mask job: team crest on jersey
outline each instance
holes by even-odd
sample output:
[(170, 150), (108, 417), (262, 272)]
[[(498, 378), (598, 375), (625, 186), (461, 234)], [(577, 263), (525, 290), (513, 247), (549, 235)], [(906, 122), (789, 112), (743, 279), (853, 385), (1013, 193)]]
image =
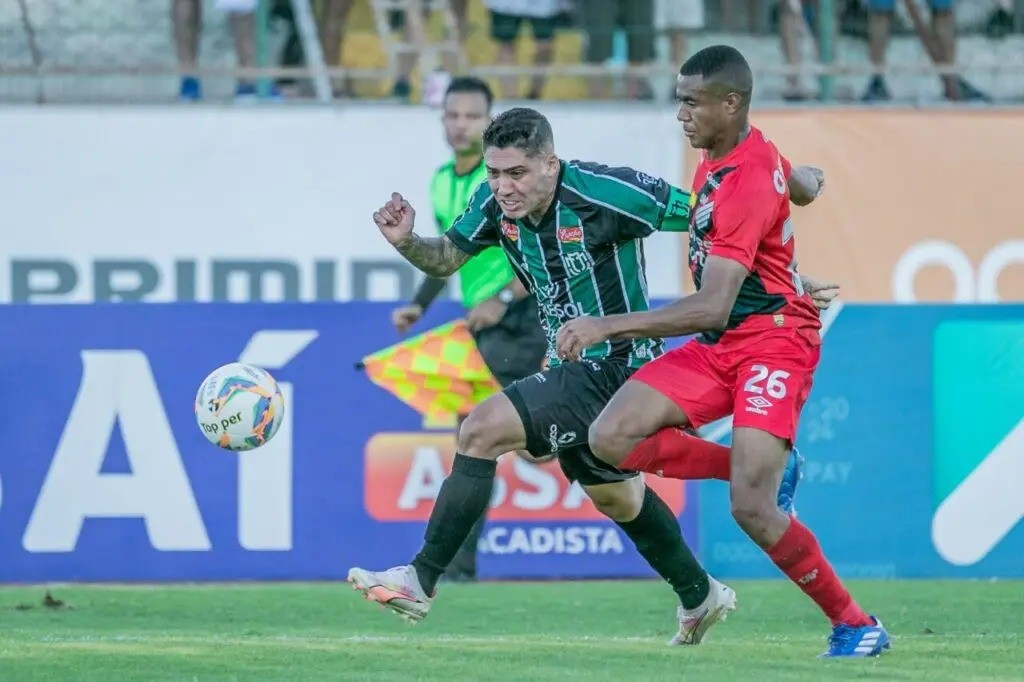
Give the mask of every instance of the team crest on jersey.
[(559, 227), (557, 234), (559, 241), (566, 243), (580, 243), (583, 239), (583, 232), (582, 227), (579, 226)]
[(519, 237), (519, 227), (513, 222), (503, 220), (501, 223), (501, 228), (502, 232), (506, 238), (512, 241), (518, 241)]
[(785, 195), (787, 186), (782, 167), (781, 168), (781, 161), (779, 165), (773, 172), (773, 185), (778, 194)]
[(593, 269), (595, 262), (592, 256), (586, 251), (579, 251), (571, 253), (567, 253), (563, 255), (562, 260), (563, 265), (567, 274), (572, 277), (578, 276)]
[(695, 229), (702, 233), (708, 231), (715, 204), (714, 200), (701, 205), (693, 215), (694, 225)]

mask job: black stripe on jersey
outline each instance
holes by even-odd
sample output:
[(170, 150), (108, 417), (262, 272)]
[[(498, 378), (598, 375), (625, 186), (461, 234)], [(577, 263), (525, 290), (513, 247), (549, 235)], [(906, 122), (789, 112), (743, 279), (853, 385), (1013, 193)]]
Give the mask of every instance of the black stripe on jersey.
[(525, 259), (518, 244), (502, 235), (500, 241), (506, 256), (516, 276), (530, 294), (536, 295), (537, 286), (525, 265)]
[[(581, 246), (585, 252), (591, 253), (595, 261), (590, 273), (590, 280), (602, 315), (626, 312), (628, 308), (622, 294), (622, 288), (612, 246), (602, 247), (598, 253), (589, 250), (586, 241), (586, 231), (584, 231)], [(545, 230), (538, 234), (545, 256), (551, 255), (555, 258), (546, 258), (547, 271), (553, 281), (570, 281), (571, 277), (565, 268), (562, 257), (563, 247), (557, 236), (557, 230), (561, 225), (557, 218), (553, 229)], [(628, 360), (632, 350), (632, 341), (608, 341), (606, 358)], [(556, 202), (560, 209), (562, 202)]]
[[(617, 259), (617, 255), (615, 245), (607, 245), (600, 248), (600, 254), (595, 260), (592, 280), (594, 284), (605, 315), (626, 313), (631, 309), (623, 291), (624, 284)], [(613, 340), (611, 344), (609, 356), (615, 358), (628, 358), (635, 351), (635, 340)]]

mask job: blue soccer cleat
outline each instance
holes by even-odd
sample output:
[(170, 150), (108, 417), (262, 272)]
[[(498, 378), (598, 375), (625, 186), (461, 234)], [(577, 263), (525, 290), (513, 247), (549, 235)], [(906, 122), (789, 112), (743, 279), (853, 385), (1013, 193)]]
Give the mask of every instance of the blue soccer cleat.
[(890, 649), (891, 644), (889, 635), (880, 621), (876, 617), (872, 616), (873, 625), (856, 627), (842, 624), (836, 625), (828, 639), (829, 647), (827, 651), (819, 655), (819, 658), (845, 657), (871, 657), (880, 655)]
[(804, 458), (799, 453), (796, 447), (793, 447), (785, 468), (777, 496), (777, 505), (784, 514), (795, 516), (794, 501), (796, 490), (803, 473)]

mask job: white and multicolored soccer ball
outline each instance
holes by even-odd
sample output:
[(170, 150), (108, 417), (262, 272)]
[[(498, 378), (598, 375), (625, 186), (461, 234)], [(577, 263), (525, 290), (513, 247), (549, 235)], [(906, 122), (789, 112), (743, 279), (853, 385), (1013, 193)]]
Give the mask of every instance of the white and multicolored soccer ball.
[(269, 442), (280, 428), (284, 416), (285, 406), (283, 396), (275, 379), (265, 370), (248, 364), (235, 362), (221, 366), (208, 375), (200, 387), (195, 399), (195, 413), (198, 424), (205, 437), (213, 444), (225, 449), (236, 451), (245, 451), (257, 448)]

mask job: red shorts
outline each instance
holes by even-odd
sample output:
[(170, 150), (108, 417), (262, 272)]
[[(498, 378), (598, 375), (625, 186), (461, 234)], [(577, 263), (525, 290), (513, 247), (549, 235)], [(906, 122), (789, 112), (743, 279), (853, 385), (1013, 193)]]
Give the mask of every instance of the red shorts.
[(630, 379), (642, 382), (666, 396), (681, 408), (695, 429), (733, 414), (733, 426), (757, 429), (791, 442), (795, 440), (800, 413), (809, 395), (820, 354), (819, 346), (809, 342), (790, 329), (760, 334), (741, 345), (728, 343), (708, 345), (693, 340), (643, 366)]

